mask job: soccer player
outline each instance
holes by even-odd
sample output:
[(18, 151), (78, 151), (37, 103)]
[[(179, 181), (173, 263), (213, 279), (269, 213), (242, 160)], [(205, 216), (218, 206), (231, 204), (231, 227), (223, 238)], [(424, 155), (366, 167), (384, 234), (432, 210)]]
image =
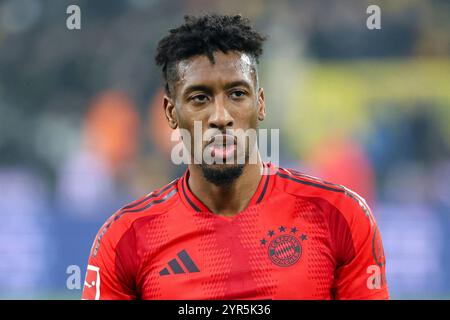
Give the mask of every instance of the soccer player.
[[(194, 123), (200, 123), (203, 131), (214, 132), (205, 142), (203, 137), (183, 141), (192, 160), (183, 176), (124, 207), (111, 216), (100, 229), (91, 249), (82, 299), (388, 299), (383, 248), (376, 222), (368, 206), (361, 197), (343, 186), (332, 184), (298, 172), (262, 162), (259, 156), (253, 164), (250, 160), (250, 144), (244, 141), (244, 148), (232, 132), (236, 129), (256, 130), (265, 116), (264, 92), (258, 83), (257, 66), (265, 38), (251, 28), (248, 20), (238, 16), (205, 15), (200, 17), (186, 17), (183, 25), (173, 30), (159, 42), (155, 61), (162, 67), (165, 84), (164, 110), (169, 126), (187, 131), (194, 137)], [(196, 161), (195, 146), (203, 152), (225, 160), (243, 155), (244, 163)]]

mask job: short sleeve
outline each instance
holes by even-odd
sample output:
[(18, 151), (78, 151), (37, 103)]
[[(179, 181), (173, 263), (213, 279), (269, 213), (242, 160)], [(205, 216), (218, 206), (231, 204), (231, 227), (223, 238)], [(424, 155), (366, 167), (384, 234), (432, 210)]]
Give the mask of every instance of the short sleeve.
[(129, 300), (136, 299), (136, 290), (133, 282), (132, 265), (133, 259), (129, 260), (127, 256), (128, 254), (126, 250), (130, 251), (133, 247), (133, 229), (123, 232), (123, 227), (119, 226), (112, 226), (107, 222), (100, 230), (96, 237), (91, 250), (88, 262), (83, 290), (82, 297), (83, 300)]
[(354, 194), (349, 194), (353, 199), (347, 200), (347, 204), (339, 209), (343, 211), (344, 221), (347, 225), (345, 229), (341, 227), (339, 233), (342, 238), (341, 240), (337, 239), (338, 254), (342, 257), (341, 262), (337, 267), (335, 271), (334, 293), (335, 299), (352, 299), (356, 300), (369, 299), (389, 299), (389, 295), (386, 277), (386, 261), (380, 232), (374, 217), (370, 209), (362, 198)]

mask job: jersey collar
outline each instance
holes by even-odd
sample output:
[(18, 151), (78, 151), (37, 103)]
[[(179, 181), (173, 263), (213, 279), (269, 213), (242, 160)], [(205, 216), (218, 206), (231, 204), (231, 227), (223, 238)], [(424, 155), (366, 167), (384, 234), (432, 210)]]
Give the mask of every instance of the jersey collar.
[[(273, 186), (274, 182), (274, 175), (277, 169), (273, 164), (269, 162), (267, 163), (263, 162), (263, 174), (260, 181), (258, 186), (247, 207), (260, 204), (264, 202), (268, 198)], [(185, 173), (178, 182), (178, 191), (183, 202), (188, 208), (197, 212), (211, 212), (190, 190), (187, 182), (188, 181), (190, 173), (188, 168)]]

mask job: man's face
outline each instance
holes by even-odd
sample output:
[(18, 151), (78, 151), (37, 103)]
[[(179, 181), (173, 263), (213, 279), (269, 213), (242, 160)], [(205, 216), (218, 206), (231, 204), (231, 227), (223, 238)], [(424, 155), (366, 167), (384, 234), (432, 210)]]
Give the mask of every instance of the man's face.
[[(198, 157), (194, 152), (194, 144), (201, 146), (202, 154), (207, 154), (213, 157), (222, 159), (221, 163), (205, 164), (203, 160), (201, 166), (207, 170), (224, 171), (235, 169), (240, 166), (237, 162), (238, 157), (242, 157), (248, 161), (249, 146), (245, 139), (239, 139), (230, 130), (240, 129), (244, 131), (251, 129), (256, 131), (258, 122), (264, 119), (265, 114), (264, 95), (263, 90), (257, 88), (255, 71), (252, 64), (252, 60), (246, 54), (233, 51), (226, 54), (219, 51), (214, 54), (215, 64), (211, 63), (207, 56), (196, 56), (178, 63), (178, 71), (179, 79), (174, 85), (174, 91), (171, 98), (165, 96), (165, 103), (166, 115), (172, 128), (178, 127), (187, 130), (192, 138), (190, 142), (191, 160)], [(202, 135), (194, 136), (194, 122), (201, 123)]]

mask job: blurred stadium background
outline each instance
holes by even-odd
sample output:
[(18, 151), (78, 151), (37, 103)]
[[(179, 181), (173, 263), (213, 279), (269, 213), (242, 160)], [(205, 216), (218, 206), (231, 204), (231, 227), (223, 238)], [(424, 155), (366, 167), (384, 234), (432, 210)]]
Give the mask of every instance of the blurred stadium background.
[[(183, 14), (220, 13), (243, 13), (262, 32), (269, 35), (260, 69), (261, 81), (266, 93), (268, 114), (264, 127), (281, 129), (280, 163), (347, 186), (367, 198), (379, 223), (388, 260), (387, 276), (393, 299), (450, 299), (450, 2), (443, 0), (378, 1), (346, 0), (341, 1), (197, 0), (172, 1), (154, 0), (84, 1), (8, 0), (0, 2), (0, 298), (80, 299), (81, 290), (66, 289), (66, 268), (70, 265), (80, 265), (83, 280), (88, 255), (94, 236), (105, 219), (124, 204), (168, 182), (185, 170), (170, 163), (170, 132), (163, 117), (161, 102), (162, 93), (160, 73), (153, 63), (154, 50), (161, 36), (181, 22)], [(71, 31), (66, 28), (66, 7), (75, 3), (81, 7), (81, 30)], [(381, 7), (381, 30), (368, 30), (366, 9), (372, 3)]]

